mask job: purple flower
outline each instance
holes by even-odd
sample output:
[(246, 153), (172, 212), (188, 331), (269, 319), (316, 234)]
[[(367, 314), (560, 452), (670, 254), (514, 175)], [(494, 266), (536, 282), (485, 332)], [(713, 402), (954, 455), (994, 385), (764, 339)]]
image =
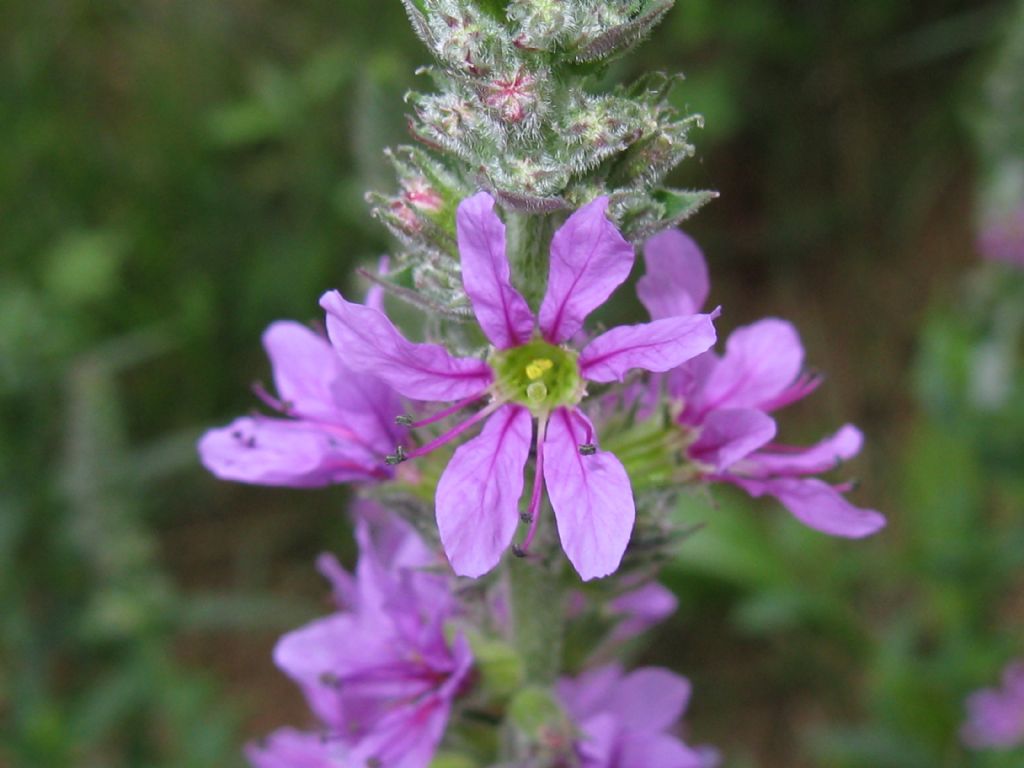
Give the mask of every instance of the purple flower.
[[(829, 470), (860, 452), (863, 437), (857, 428), (849, 424), (813, 446), (804, 448), (775, 444), (776, 424), (770, 413), (813, 392), (820, 380), (803, 372), (804, 351), (797, 330), (785, 320), (769, 318), (735, 330), (727, 340), (723, 357), (709, 351), (683, 364), (665, 377), (666, 390), (679, 407), (678, 422), (688, 437), (686, 456), (704, 479), (734, 484), (753, 496), (772, 495), (805, 525), (836, 536), (861, 537), (875, 533), (885, 525), (885, 518), (877, 511), (858, 508), (844, 498), (845, 485), (833, 485), (812, 476)], [(702, 253), (690, 237), (672, 229), (650, 238), (643, 246), (647, 272), (638, 282), (638, 295), (655, 320), (678, 313), (690, 313), (700, 308), (709, 293), (708, 272)]]
[(985, 223), (978, 239), (978, 246), (984, 259), (1004, 262), (1024, 269), (1024, 204), (1014, 211), (1000, 218), (993, 217)]
[(238, 418), (226, 427), (210, 430), (199, 440), (198, 449), (203, 465), (220, 479), (271, 486), (314, 487), (346, 482), (374, 482), (391, 478), (395, 472), (380, 459), (405, 433), (394, 421), (402, 406), (397, 395), (375, 377), (347, 370), (326, 339), (295, 321), (278, 321), (269, 326), (262, 339), (273, 369), (277, 398), (257, 389), (259, 396), (283, 417), (257, 415)]
[(382, 765), (394, 768), (426, 768), (443, 736), (454, 699), (469, 686), (472, 658), (468, 643), (461, 634), (448, 641), (444, 624), (459, 613), (445, 577), (426, 569), (437, 565), (435, 557), (405, 523), (366, 504), (355, 529), (360, 555), (355, 575), (347, 574), (331, 556), (321, 556), (320, 569), (332, 582), (339, 611), (282, 637), (275, 650), (275, 663), (302, 688), (311, 707), (327, 730), (311, 734), (284, 728), (246, 752), (256, 768), (335, 767)]
[(713, 750), (689, 747), (669, 732), (681, 717), (689, 700), (690, 686), (687, 680), (667, 670), (653, 667), (637, 669), (626, 676), (618, 665), (612, 664), (589, 671), (574, 679), (564, 678), (558, 682), (556, 693), (581, 732), (576, 751), (581, 768), (712, 768), (718, 762)]
[(630, 481), (621, 463), (612, 454), (598, 450), (592, 425), (577, 406), (586, 393), (586, 382), (619, 382), (631, 368), (666, 372), (712, 346), (715, 336), (711, 315), (671, 316), (648, 324), (613, 328), (589, 341), (579, 353), (566, 342), (580, 335), (587, 315), (602, 304), (631, 271), (634, 249), (606, 218), (607, 198), (599, 198), (572, 214), (552, 239), (547, 291), (536, 317), (510, 280), (504, 225), (494, 212), (494, 199), (482, 192), (461, 202), (456, 218), (463, 282), (477, 319), (493, 348), (487, 360), (454, 357), (440, 345), (412, 343), (403, 337), (381, 311), (347, 302), (337, 291), (322, 297), (330, 339), (349, 366), (380, 378), (405, 397), (420, 401), (455, 401), (455, 405), (412, 427), (438, 420), (487, 397), (488, 404), (447, 433), (408, 452), (400, 448), (392, 462), (426, 454), (487, 419), (481, 434), (457, 448), (439, 481), (436, 493), (436, 513), (442, 544), (457, 574), (476, 577), (492, 569), (510, 544), (520, 518), (519, 505), (531, 444), (536, 446), (536, 473), (525, 518), (531, 524), (520, 550), (527, 552), (537, 529), (543, 484), (551, 501), (563, 549), (583, 580), (607, 575), (617, 568), (631, 533), (635, 512)]
[(613, 615), (619, 618), (619, 622), (613, 631), (610, 638), (612, 642), (624, 642), (639, 636), (674, 613), (678, 606), (678, 601), (673, 592), (654, 580), (623, 593), (612, 599), (608, 604), (608, 608)]
[(1008, 749), (1024, 744), (1024, 662), (1016, 661), (1005, 667), (1002, 678), (1002, 688), (983, 689), (970, 695), (966, 701), (967, 719), (961, 730), (961, 737), (965, 745), (973, 749), (997, 748)]

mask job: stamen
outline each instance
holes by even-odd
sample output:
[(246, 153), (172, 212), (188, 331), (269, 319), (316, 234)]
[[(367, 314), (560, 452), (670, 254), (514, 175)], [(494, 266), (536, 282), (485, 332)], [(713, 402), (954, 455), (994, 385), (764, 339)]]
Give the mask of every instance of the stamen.
[[(296, 411), (294, 403), (284, 400), (280, 400), (271, 395), (260, 382), (253, 382), (252, 391), (269, 407), (284, 415), (303, 421), (322, 430), (333, 434), (343, 439), (351, 441), (365, 447), (367, 446), (361, 435), (342, 425), (306, 416)], [(266, 415), (255, 411), (252, 415), (254, 419), (268, 419)]]
[(461, 400), (431, 416), (419, 421), (413, 421), (411, 417), (404, 415), (395, 418), (395, 422), (400, 425), (412, 428), (419, 428), (439, 421), (463, 409), (467, 406), (479, 400), (488, 394), (486, 390)]
[(430, 452), (454, 439), (480, 421), (486, 418), (502, 406), (506, 404), (507, 400), (496, 400), (444, 434), (419, 447), (407, 454), (401, 450), (401, 460), (416, 458)]
[(589, 421), (585, 418), (573, 407), (571, 410), (572, 415), (583, 428), (585, 432), (585, 436), (584, 445), (588, 445), (594, 443), (594, 434), (592, 426)]
[[(391, 473), (380, 466), (376, 466), (364, 465), (349, 461), (333, 461), (324, 465), (324, 469), (352, 471), (364, 474), (377, 479), (386, 480), (391, 479)], [(384, 460), (387, 464), (387, 459)], [(396, 461), (395, 463), (401, 463)]]
[(591, 456), (597, 453), (597, 448), (595, 444), (591, 443), (579, 444), (579, 451), (580, 455), (585, 456)]
[(535, 536), (538, 527), (543, 478), (544, 462), (544, 442), (546, 434), (547, 415), (539, 417), (537, 436), (535, 474), (529, 507), (524, 518), (529, 517), (530, 526), (522, 546), (522, 557), (526, 554)]
[(292, 403), (278, 399), (269, 393), (261, 382), (257, 381), (252, 383), (251, 388), (254, 394), (269, 407), (274, 410), (286, 415), (291, 415), (294, 406)]

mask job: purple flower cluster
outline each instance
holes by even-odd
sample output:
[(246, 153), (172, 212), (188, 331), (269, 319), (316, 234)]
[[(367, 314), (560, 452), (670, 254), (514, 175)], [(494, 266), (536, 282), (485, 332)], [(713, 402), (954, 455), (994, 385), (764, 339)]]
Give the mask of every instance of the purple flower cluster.
[[(706, 263), (697, 246), (679, 231), (665, 231), (644, 244), (646, 271), (636, 287), (652, 321), (592, 333), (584, 323), (632, 273), (635, 250), (606, 216), (609, 200), (601, 196), (571, 214), (551, 238), (546, 289), (535, 311), (514, 283), (504, 227), (491, 196), (482, 191), (458, 205), (455, 222), (462, 283), (485, 349), (455, 354), (446, 345), (407, 339), (386, 315), (379, 289), (360, 305), (331, 290), (320, 299), (326, 314), (326, 336), (291, 321), (274, 322), (263, 335), (276, 391), (256, 390), (274, 415), (250, 415), (203, 435), (198, 448), (203, 462), (218, 478), (263, 485), (309, 487), (348, 482), (383, 498), (388, 487), (409, 494), (405, 512), (416, 516), (432, 499), (438, 535), (424, 538), (378, 503), (360, 502), (355, 526), (360, 558), (353, 574), (327, 555), (318, 564), (333, 586), (335, 612), (281, 638), (274, 653), (277, 665), (300, 686), (321, 727), (313, 731), (283, 728), (247, 750), (255, 768), (427, 768), (456, 712), (499, 720), (519, 680), (493, 690), (495, 647), (512, 649), (517, 641), (510, 580), (485, 580), (471, 590), (457, 589), (440, 550), (457, 576), (478, 577), (493, 571), (509, 548), (523, 557), (555, 540), (537, 536), (546, 498), (564, 554), (583, 581), (606, 576), (620, 568), (637, 516), (634, 488), (637, 456), (657, 463), (658, 476), (673, 486), (696, 480), (734, 484), (753, 496), (773, 495), (807, 526), (835, 535), (860, 538), (885, 526), (882, 514), (847, 502), (846, 487), (816, 477), (859, 452), (863, 436), (850, 424), (810, 448), (776, 444), (775, 411), (810, 394), (820, 382), (803, 371), (804, 350), (792, 324), (770, 318), (733, 331), (721, 356), (714, 352), (716, 311), (701, 312), (710, 288)], [(718, 762), (713, 750), (688, 748), (673, 732), (689, 700), (689, 683), (667, 670), (644, 668), (626, 674), (617, 664), (601, 664), (557, 683), (553, 694), (573, 727), (561, 733), (557, 754), (580, 768), (709, 768)], [(582, 655), (591, 665), (603, 662), (676, 608), (675, 596), (635, 568), (612, 588), (586, 587), (608, 599), (592, 614), (609, 627)], [(564, 606), (559, 585), (552, 590), (559, 619), (576, 619), (592, 607), (578, 582)], [(624, 399), (631, 413), (624, 438), (602, 411)], [(979, 719), (996, 723), (986, 704), (978, 704)], [(618, 453), (600, 448), (598, 430)]]
[(465, 636), (456, 630), (449, 639), (448, 624), (458, 617), (459, 607), (445, 577), (436, 571), (437, 559), (407, 524), (365, 503), (357, 517), (356, 534), (360, 555), (355, 575), (347, 572), (330, 556), (321, 556), (320, 569), (331, 582), (338, 611), (282, 637), (273, 653), (278, 666), (302, 688), (309, 704), (325, 728), (317, 733), (283, 729), (248, 749), (248, 758), (256, 768), (332, 767), (377, 765), (398, 768), (426, 768), (444, 733), (454, 700), (471, 686), (472, 654)]
[(971, 749), (1006, 749), (1024, 745), (1024, 662), (1016, 661), (1006, 667), (1002, 676), (1002, 687), (979, 690), (969, 696), (966, 703), (967, 719), (961, 730), (961, 739)]
[[(735, 484), (753, 496), (772, 495), (806, 525), (836, 536), (859, 537), (876, 532), (886, 523), (881, 513), (852, 506), (842, 495), (847, 488), (815, 477), (859, 453), (863, 435), (851, 424), (809, 448), (774, 443), (776, 424), (770, 413), (813, 392), (819, 379), (803, 372), (804, 350), (792, 324), (772, 317), (733, 331), (721, 357), (714, 352), (713, 314), (699, 313), (709, 291), (708, 271), (699, 248), (683, 233), (670, 229), (644, 245), (646, 272), (636, 287), (653, 320), (646, 324), (618, 327), (587, 339), (583, 321), (630, 275), (634, 251), (605, 216), (607, 199), (598, 198), (569, 217), (552, 239), (547, 291), (536, 316), (511, 282), (504, 227), (488, 194), (478, 193), (458, 206), (457, 230), (464, 286), (480, 326), (492, 346), (487, 357), (455, 357), (443, 345), (410, 342), (391, 324), (378, 299), (355, 305), (333, 290), (322, 297), (330, 342), (296, 323), (277, 322), (264, 334), (278, 395), (260, 394), (281, 417), (250, 416), (207, 434), (199, 444), (203, 462), (221, 478), (272, 485), (313, 486), (339, 482), (378, 482), (393, 479), (398, 464), (429, 454), (483, 423), (483, 431), (457, 448), (438, 479), (434, 495), (438, 532), (453, 570), (474, 578), (492, 570), (511, 543), (521, 519), (530, 525), (517, 551), (527, 553), (536, 534), (546, 489), (565, 554), (584, 580), (607, 575), (617, 569), (634, 527), (635, 507), (628, 471), (613, 453), (599, 449), (595, 428), (582, 407), (589, 383), (620, 383), (631, 369), (647, 370), (675, 407), (677, 424), (686, 437), (685, 459), (705, 480)], [(467, 408), (471, 413), (453, 428), (415, 447), (404, 447), (411, 431), (441, 422)], [(401, 396), (414, 401), (452, 404), (417, 422), (403, 415)], [(527, 461), (534, 455), (532, 487), (525, 510), (520, 511)]]
[[(356, 538), (360, 554), (355, 574), (345, 571), (331, 555), (321, 555), (318, 568), (331, 584), (337, 611), (281, 638), (273, 655), (278, 666), (299, 685), (322, 727), (314, 732), (283, 727), (246, 749), (253, 768), (340, 768), (361, 767), (426, 768), (433, 758), (456, 703), (472, 695), (475, 677), (474, 656), (460, 627), (466, 617), (437, 558), (409, 526), (374, 504), (364, 503), (357, 508)], [(583, 768), (712, 768), (717, 762), (712, 751), (691, 749), (670, 732), (682, 714), (691, 693), (688, 681), (664, 669), (644, 668), (627, 675), (613, 663), (559, 681), (555, 690), (578, 735), (569, 748)], [(643, 621), (653, 608), (660, 619), (667, 612), (666, 597), (641, 587), (617, 610)]]

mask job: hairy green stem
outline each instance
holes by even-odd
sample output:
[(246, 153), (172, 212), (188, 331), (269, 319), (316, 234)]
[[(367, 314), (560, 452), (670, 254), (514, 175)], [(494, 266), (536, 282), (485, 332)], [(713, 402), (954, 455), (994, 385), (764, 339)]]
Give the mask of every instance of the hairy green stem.
[(510, 558), (507, 564), (507, 580), (514, 642), (523, 664), (527, 682), (540, 685), (548, 685), (554, 682), (561, 669), (565, 617), (564, 592), (559, 572), (527, 559)]
[(554, 230), (553, 217), (549, 215), (516, 213), (509, 211), (506, 217), (509, 256), (512, 270), (513, 280), (531, 307), (537, 310), (547, 286), (550, 241)]

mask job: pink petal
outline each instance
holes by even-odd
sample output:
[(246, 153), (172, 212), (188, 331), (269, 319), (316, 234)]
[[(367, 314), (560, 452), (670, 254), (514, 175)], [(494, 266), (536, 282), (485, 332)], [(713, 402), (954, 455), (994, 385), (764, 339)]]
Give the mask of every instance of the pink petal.
[(601, 712), (606, 708), (615, 688), (623, 676), (623, 671), (616, 662), (587, 670), (574, 677), (560, 677), (556, 684), (556, 692), (572, 717), (578, 721), (585, 720)]
[(358, 605), (358, 585), (354, 576), (345, 570), (333, 553), (323, 552), (316, 559), (316, 569), (331, 585), (332, 596), (337, 607), (341, 609), (352, 609)]
[(463, 283), (471, 302), (479, 324), (493, 344), (501, 350), (521, 344), (530, 339), (534, 324), (533, 314), (525, 300), (511, 284), (509, 263), (506, 251), (505, 226), (494, 212), (494, 199), (485, 192), (480, 192), (459, 204), (456, 217), (458, 246), (460, 255)]
[(450, 714), (451, 702), (434, 695), (429, 695), (423, 699), (410, 697), (409, 702), (385, 711), (369, 731), (350, 751), (345, 762), (339, 764), (338, 768), (378, 765), (389, 768), (428, 768), (443, 736)]
[(653, 319), (694, 314), (703, 306), (710, 290), (710, 285), (707, 264), (700, 249), (692, 238), (677, 229), (669, 229), (649, 238), (642, 246), (647, 273), (637, 281), (637, 294)]
[(850, 503), (832, 486), (816, 478), (802, 478), (783, 477), (767, 480), (750, 480), (743, 478), (727, 478), (757, 498), (767, 494), (775, 497), (799, 520), (810, 528), (832, 535), (850, 538), (860, 538), (876, 533), (886, 525), (886, 519), (882, 514), (874, 510), (858, 508)]
[(581, 759), (580, 764), (589, 768), (619, 768), (620, 764), (618, 754), (622, 734), (620, 726), (612, 715), (602, 712), (585, 720), (577, 722), (579, 732), (575, 745)]
[(581, 373), (587, 379), (598, 382), (622, 381), (627, 371), (637, 368), (658, 372), (667, 371), (706, 351), (714, 344), (716, 337), (711, 315), (689, 315), (662, 319), (646, 324), (616, 327), (602, 334), (589, 343), (581, 353), (580, 362)]
[(331, 386), (343, 370), (339, 358), (327, 340), (302, 324), (292, 321), (276, 321), (264, 331), (262, 342), (272, 365), (275, 385), (279, 398), (289, 406), (288, 412), (316, 418), (331, 418), (335, 409)]
[(345, 438), (335, 438), (328, 432), (298, 421), (280, 419), (243, 417), (222, 428), (210, 430), (203, 435), (198, 444), (198, 450), (203, 466), (220, 479), (259, 485), (296, 487), (318, 487), (334, 483), (387, 478), (387, 474), (377, 458), (361, 446)]
[(612, 636), (617, 641), (624, 641), (637, 636), (675, 612), (678, 606), (678, 601), (673, 592), (657, 582), (652, 581), (642, 586), (620, 595), (611, 600), (608, 605), (609, 610), (623, 618), (614, 630)]
[(817, 374), (809, 372), (804, 372), (796, 379), (782, 392), (775, 397), (762, 403), (759, 407), (766, 412), (771, 412), (803, 399), (815, 391), (823, 381), (823, 377)]
[(605, 710), (615, 715), (619, 722), (628, 729), (651, 733), (669, 728), (681, 717), (689, 700), (691, 689), (689, 682), (684, 678), (665, 669), (653, 667), (645, 667), (633, 671), (620, 680), (609, 700), (605, 702)]
[(708, 379), (713, 371), (719, 364), (720, 360), (713, 350), (709, 350), (669, 372), (666, 377), (666, 391), (673, 398), (686, 404), (688, 413), (692, 410), (691, 406), (701, 395)]
[(806, 449), (785, 450), (781, 449), (769, 449), (750, 456), (750, 465), (744, 467), (744, 473), (759, 477), (814, 474), (828, 471), (836, 467), (841, 462), (858, 455), (863, 443), (863, 435), (855, 426), (848, 424), (842, 427), (833, 435)]
[(593, 455), (582, 456), (578, 446), (586, 441), (585, 431), (577, 421), (583, 415), (561, 408), (553, 412), (548, 423), (545, 450), (544, 480), (556, 520), (562, 547), (582, 579), (587, 580), (608, 575), (617, 569), (629, 540), (635, 517), (635, 507), (628, 475), (620, 462), (612, 454), (600, 451)]
[(359, 546), (360, 558), (366, 557), (379, 561), (386, 570), (393, 572), (399, 569), (419, 570), (436, 563), (437, 556), (433, 548), (427, 545), (410, 523), (375, 501), (361, 498), (355, 502), (352, 509), (356, 528), (356, 541)]
[[(396, 598), (396, 574), (422, 569), (437, 562), (436, 557), (408, 523), (373, 503), (366, 501), (357, 503), (355, 539), (360, 553), (356, 569), (356, 581), (357, 591), (354, 602), (349, 606), (365, 613), (376, 611), (383, 615), (394, 612), (393, 604)], [(440, 611), (440, 605), (433, 605), (434, 609)]]
[(523, 473), (532, 441), (532, 418), (526, 409), (506, 405), (490, 417), (481, 434), (458, 448), (441, 477), (436, 490), (436, 516), (442, 544), (454, 570), (459, 575), (477, 577), (491, 570), (509, 546), (519, 521), (518, 507), (524, 481)]
[(709, 762), (706, 753), (689, 747), (675, 737), (664, 733), (649, 734), (629, 733), (623, 737), (620, 744), (616, 768), (696, 768), (707, 768)]
[(1005, 749), (1024, 744), (1024, 665), (1015, 660), (1004, 671), (1002, 677), (1002, 687), (982, 689), (971, 694), (966, 700), (967, 720), (961, 730), (961, 738), (967, 746), (973, 749), (998, 748)]
[(776, 435), (776, 425), (773, 419), (757, 409), (724, 409), (711, 412), (702, 422), (699, 438), (688, 450), (689, 457), (714, 467), (718, 473), (766, 444)]
[(326, 310), (328, 334), (332, 344), (344, 363), (354, 369), (380, 378), (401, 394), (412, 399), (426, 401), (454, 401), (483, 391), (491, 382), (493, 375), (490, 368), (484, 361), (468, 358), (455, 358), (441, 345), (412, 343), (403, 337), (384, 314), (374, 309), (348, 302), (336, 291), (329, 291), (321, 297), (320, 304)]
[(758, 408), (780, 395), (799, 376), (805, 354), (796, 329), (786, 321), (769, 318), (735, 330), (728, 338), (724, 356), (708, 377), (701, 400), (704, 412), (713, 408)]
[(353, 641), (353, 632), (358, 632), (358, 626), (351, 615), (337, 613), (316, 620), (298, 629), (288, 632), (278, 640), (273, 653), (275, 664), (303, 689), (311, 709), (327, 723), (334, 723), (338, 718), (339, 695), (336, 689), (322, 678), (325, 673), (336, 674), (346, 660), (346, 646)]
[(539, 312), (539, 325), (548, 341), (558, 343), (567, 340), (580, 330), (587, 315), (602, 304), (628, 276), (634, 260), (633, 248), (606, 217), (608, 198), (602, 196), (576, 211), (554, 235), (551, 245), (548, 287)]
[[(367, 292), (364, 301), (365, 305), (378, 311), (384, 313), (385, 309), (384, 302), (385, 298), (384, 287), (379, 283), (373, 282)], [(378, 277), (387, 275), (390, 263), (390, 259), (387, 255), (383, 255), (378, 259), (377, 272)]]
[(245, 756), (253, 768), (336, 768), (343, 763), (345, 749), (338, 742), (323, 738), (322, 734), (314, 732), (302, 732), (292, 728), (283, 728), (274, 732), (262, 742), (248, 744), (245, 749)]
[(344, 426), (358, 437), (359, 441), (372, 449), (379, 455), (389, 453), (405, 437), (405, 430), (395, 424), (395, 417), (403, 413), (402, 401), (396, 392), (378, 377), (343, 369), (331, 388), (335, 406), (333, 421)]
[(344, 427), (358, 436), (358, 442), (371, 447), (378, 453), (388, 453), (401, 439), (404, 431), (395, 427), (394, 418), (402, 412), (401, 403), (396, 393), (377, 378), (347, 370), (327, 339), (298, 323), (291, 321), (277, 321), (264, 332), (263, 343), (272, 363), (276, 389), (289, 415)]

